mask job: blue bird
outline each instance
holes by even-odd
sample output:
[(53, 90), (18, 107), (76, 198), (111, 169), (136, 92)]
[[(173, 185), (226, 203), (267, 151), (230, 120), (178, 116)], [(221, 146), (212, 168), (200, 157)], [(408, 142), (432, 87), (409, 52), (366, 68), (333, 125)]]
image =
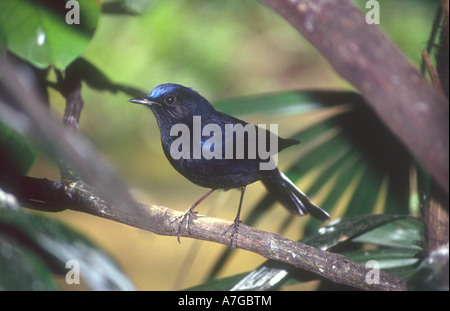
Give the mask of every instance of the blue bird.
[(222, 189), (241, 188), (241, 197), (231, 236), (231, 247), (238, 231), (240, 214), (244, 193), (247, 185), (257, 181), (262, 181), (269, 193), (293, 213), (303, 215), (309, 213), (320, 220), (325, 221), (330, 217), (328, 213), (316, 205), (287, 178), (276, 166), (273, 158), (280, 151), (299, 142), (295, 140), (282, 138), (267, 130), (215, 110), (208, 100), (192, 89), (181, 85), (169, 83), (160, 85), (154, 88), (150, 94), (145, 97), (132, 99), (128, 102), (145, 105), (151, 109), (155, 116), (160, 130), (162, 147), (166, 157), (174, 168), (186, 178), (195, 184), (210, 190), (186, 210), (179, 223), (178, 238), (179, 242), (183, 223), (187, 220), (186, 226), (189, 232), (189, 218), (195, 215), (194, 208), (199, 204), (216, 189)]

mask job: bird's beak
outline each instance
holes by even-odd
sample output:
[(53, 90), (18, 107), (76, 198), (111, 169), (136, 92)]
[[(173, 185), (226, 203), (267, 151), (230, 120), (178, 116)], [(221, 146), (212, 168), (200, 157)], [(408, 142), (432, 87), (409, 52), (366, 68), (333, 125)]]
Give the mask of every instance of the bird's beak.
[(130, 99), (128, 102), (139, 104), (147, 105), (151, 105), (155, 103), (156, 102), (151, 101), (147, 98), (133, 98), (135, 99)]

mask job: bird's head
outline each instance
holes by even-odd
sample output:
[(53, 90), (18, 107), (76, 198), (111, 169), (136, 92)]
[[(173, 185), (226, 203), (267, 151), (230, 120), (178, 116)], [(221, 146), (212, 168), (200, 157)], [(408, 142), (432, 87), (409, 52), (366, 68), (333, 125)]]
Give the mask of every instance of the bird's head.
[(172, 124), (185, 121), (186, 120), (192, 120), (192, 116), (199, 116), (214, 111), (214, 109), (208, 101), (193, 89), (177, 84), (168, 83), (170, 84), (162, 84), (154, 88), (149, 95), (143, 98), (137, 98), (129, 100), (129, 102), (146, 105), (151, 108), (157, 119), (159, 124)]

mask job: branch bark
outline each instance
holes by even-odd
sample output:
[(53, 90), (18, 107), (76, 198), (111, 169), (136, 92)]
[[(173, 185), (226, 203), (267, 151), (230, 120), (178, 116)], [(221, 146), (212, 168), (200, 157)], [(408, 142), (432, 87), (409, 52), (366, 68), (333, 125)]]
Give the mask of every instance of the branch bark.
[[(380, 271), (380, 282), (376, 284), (369, 284), (366, 280), (366, 276), (371, 270), (364, 265), (350, 260), (342, 255), (328, 252), (294, 241), (290, 240), (278, 235), (241, 224), (239, 228), (239, 232), (235, 239), (237, 247), (259, 254), (269, 259), (277, 260), (314, 273), (334, 282), (365, 290), (378, 290), (391, 291), (406, 290), (406, 284), (404, 280), (386, 272)], [(152, 232), (159, 235), (174, 236), (178, 234), (179, 217), (184, 213), (161, 206), (139, 204), (142, 212), (137, 217), (135, 213), (129, 215), (116, 213), (117, 210), (125, 210), (100, 198), (92, 188), (80, 181), (73, 182), (62, 187), (62, 182), (28, 177), (20, 177), (21, 190), (16, 194), (21, 201), (27, 203), (29, 207), (47, 211), (60, 211), (61, 205), (73, 210), (79, 211), (109, 219)], [(228, 229), (233, 222), (204, 216), (200, 216), (190, 223), (189, 231), (183, 228), (181, 232), (181, 236), (229, 245), (231, 233)]]
[(348, 0), (323, 0), (319, 1), (303, 0), (260, 0), (281, 15), (308, 40), (312, 43), (342, 77), (346, 79), (359, 90), (376, 113), (420, 161), (448, 196), (449, 186), (449, 111), (448, 100), (438, 91), (412, 66), (398, 49), (376, 25), (370, 25), (366, 22), (364, 13)]

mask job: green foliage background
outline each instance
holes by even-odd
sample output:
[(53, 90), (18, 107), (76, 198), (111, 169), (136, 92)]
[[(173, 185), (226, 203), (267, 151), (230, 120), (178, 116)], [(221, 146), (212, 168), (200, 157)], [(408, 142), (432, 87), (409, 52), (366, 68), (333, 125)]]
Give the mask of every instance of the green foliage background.
[[(280, 135), (286, 137), (297, 135), (304, 145), (283, 151), (279, 158), (280, 168), (284, 170), (294, 167), (290, 175), (300, 179), (297, 183), (304, 192), (313, 192), (313, 200), (320, 204), (326, 203), (335, 175), (329, 175), (329, 180), (322, 180), (319, 188), (317, 180), (323, 175), (323, 163), (312, 163), (319, 153), (307, 155), (320, 135), (313, 131), (298, 134), (301, 130), (316, 129), (321, 134), (326, 133), (320, 126), (333, 130), (334, 123), (325, 123), (336, 110), (336, 105), (308, 107), (312, 97), (296, 97), (295, 93), (268, 97), (269, 93), (297, 90), (330, 90), (349, 91), (353, 88), (338, 77), (323, 58), (282, 18), (256, 1), (207, 1), (201, 0), (179, 1), (137, 1), (105, 1), (102, 13), (97, 12), (99, 19), (86, 30), (93, 39), (78, 44), (86, 47), (81, 56), (97, 67), (114, 83), (133, 86), (148, 92), (158, 84), (170, 82), (191, 86), (217, 105), (219, 110), (229, 112), (254, 123), (278, 123)], [(137, 200), (145, 203), (163, 205), (183, 211), (206, 191), (179, 176), (162, 154), (157, 125), (150, 111), (126, 102), (131, 97), (121, 92), (109, 92), (83, 84), (84, 109), (81, 116), (80, 131), (89, 137), (115, 167), (130, 187)], [(55, 214), (37, 213), (57, 219), (84, 234), (114, 257), (139, 290), (162, 290), (181, 289), (205, 283), (227, 247), (186, 239), (179, 245), (175, 238), (159, 236), (99, 218), (70, 211)], [(381, 1), (381, 27), (418, 68), (420, 61), (420, 53), (426, 45), (437, 1)], [(378, 187), (361, 192), (355, 190), (366, 174), (355, 172), (356, 179), (350, 179), (345, 194), (334, 199), (332, 213), (334, 218), (344, 215), (349, 202), (359, 193), (367, 200), (372, 195), (372, 207), (350, 210), (350, 216), (370, 212), (384, 213), (389, 184), (385, 176), (377, 177)], [(298, 240), (304, 236), (304, 228), (315, 229), (318, 225), (309, 223), (309, 218), (293, 217), (277, 203), (252, 225), (264, 230), (281, 233), (288, 238)], [(233, 220), (239, 197), (238, 191), (217, 192), (198, 208), (201, 214)], [(250, 271), (266, 261), (263, 257), (236, 249), (214, 276), (220, 278)], [(42, 154), (36, 160), (27, 175), (59, 180), (58, 166)], [(259, 183), (247, 188), (242, 219), (245, 223), (252, 212), (251, 208), (265, 196), (265, 190)], [(56, 114), (61, 117), (64, 110), (64, 98), (56, 91), (49, 89), (49, 101)], [(408, 202), (396, 211), (418, 215), (418, 201)], [(61, 61), (50, 62), (62, 70), (66, 66), (67, 55)], [(296, 161), (308, 158), (313, 165), (306, 168)], [(330, 144), (321, 154), (335, 153)], [(115, 14), (110, 12), (122, 12), (123, 6), (129, 10), (129, 14)], [(364, 10), (365, 0), (354, 1)], [(58, 284), (69, 289), (75, 289), (60, 280)], [(339, 146), (347, 144), (351, 145), (350, 141), (338, 141)], [(79, 1), (83, 9), (89, 9), (84, 5), (90, 1)], [(56, 77), (50, 72), (49, 79), (54, 81)], [(298, 102), (302, 103), (303, 110), (298, 110)], [(34, 65), (45, 67), (45, 61)], [(64, 34), (56, 36), (64, 42)], [(291, 285), (290, 289), (297, 289), (299, 285)], [(89, 7), (92, 12), (99, 9)]]

